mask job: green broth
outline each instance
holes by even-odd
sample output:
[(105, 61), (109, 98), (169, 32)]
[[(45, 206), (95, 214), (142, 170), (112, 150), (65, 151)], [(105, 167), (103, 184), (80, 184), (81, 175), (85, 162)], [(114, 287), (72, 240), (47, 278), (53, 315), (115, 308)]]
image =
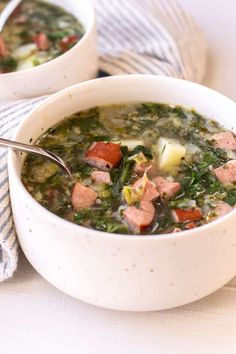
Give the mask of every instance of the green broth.
[[(103, 231), (126, 234), (159, 234), (188, 229), (190, 224), (185, 222), (176, 222), (172, 216), (172, 212), (177, 208), (184, 210), (199, 208), (202, 214), (201, 219), (194, 222), (194, 227), (200, 226), (207, 223), (215, 218), (214, 211), (218, 202), (227, 202), (230, 206), (234, 206), (236, 202), (236, 186), (233, 184), (225, 186), (215, 176), (213, 170), (235, 158), (234, 152), (216, 147), (210, 139), (212, 135), (226, 131), (216, 121), (207, 119), (193, 110), (189, 110), (179, 106), (174, 106), (155, 103), (112, 105), (94, 108), (74, 114), (47, 131), (35, 144), (56, 153), (65, 160), (72, 169), (75, 180), (99, 193), (97, 200), (92, 207), (74, 211), (71, 201), (71, 195), (73, 188), (73, 182), (53, 163), (37, 156), (28, 156), (25, 161), (22, 172), (22, 180), (29, 193), (41, 204), (49, 210), (59, 216), (77, 224)], [(124, 196), (124, 187), (131, 186), (140, 178), (135, 170), (135, 161), (133, 157), (142, 155), (155, 168), (152, 174), (147, 171), (147, 175), (150, 181), (157, 176), (179, 183), (181, 187), (173, 197), (163, 202), (159, 197), (152, 202), (157, 214), (151, 224), (144, 230), (137, 232), (124, 220), (123, 213), (130, 206)], [(98, 169), (87, 162), (84, 158), (86, 152), (94, 142), (119, 142), (122, 155), (122, 159), (118, 166), (109, 169), (112, 184), (96, 184), (91, 178), (91, 173)], [(167, 171), (160, 168), (158, 159), (155, 153), (155, 147), (161, 137), (173, 139), (186, 148), (186, 154), (178, 165)], [(134, 208), (139, 208), (140, 199), (131, 204)], [(131, 140), (133, 145), (128, 149)]]

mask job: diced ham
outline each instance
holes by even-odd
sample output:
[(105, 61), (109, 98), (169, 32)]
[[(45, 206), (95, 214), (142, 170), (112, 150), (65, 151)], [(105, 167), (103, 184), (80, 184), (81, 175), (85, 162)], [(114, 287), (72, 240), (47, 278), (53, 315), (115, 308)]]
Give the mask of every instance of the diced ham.
[(146, 172), (149, 178), (151, 179), (158, 175), (158, 166), (154, 163), (151, 161), (147, 161), (149, 162), (146, 162), (139, 164), (136, 163), (134, 167), (134, 171), (139, 177), (143, 176), (145, 172)]
[(232, 161), (228, 161), (226, 164), (215, 169), (214, 168), (214, 172), (218, 180), (224, 185), (226, 185), (236, 183), (236, 160), (230, 160)]
[(221, 132), (223, 133), (213, 134), (215, 135), (211, 136), (211, 140), (214, 140), (216, 146), (223, 149), (234, 150), (236, 150), (236, 141), (234, 135), (230, 132)]
[(47, 36), (44, 32), (41, 32), (39, 33), (35, 36), (33, 38), (34, 41), (37, 46), (38, 49), (41, 50), (48, 50), (50, 46), (50, 43)]
[(109, 172), (101, 171), (93, 171), (91, 175), (91, 179), (97, 183), (97, 184), (101, 184), (105, 183), (106, 184), (110, 184), (111, 182), (110, 174)]
[(152, 203), (150, 202), (145, 201), (141, 201), (140, 204), (140, 209), (149, 213), (153, 215), (153, 219), (155, 215), (155, 209)]
[(95, 202), (98, 195), (97, 193), (90, 188), (89, 187), (85, 187), (84, 185), (80, 183), (76, 183), (73, 190), (71, 200), (73, 207), (76, 211), (79, 211), (81, 209), (85, 209), (91, 207)]
[(160, 195), (160, 194), (157, 189), (154, 183), (150, 181), (147, 181), (147, 182), (144, 189), (144, 193), (141, 199), (143, 201), (153, 201), (157, 199)]
[(70, 49), (73, 45), (79, 41), (80, 37), (77, 35), (71, 35), (67, 37), (64, 37), (59, 44), (62, 51), (65, 52)]
[(133, 190), (138, 190), (139, 188), (143, 188), (143, 182), (145, 185), (143, 191), (143, 193), (141, 197), (141, 201), (151, 202), (152, 201), (156, 200), (159, 196), (160, 194), (157, 189), (154, 183), (148, 180), (145, 182), (143, 181), (143, 177), (139, 179), (131, 186), (135, 189)]
[(161, 199), (163, 202), (167, 201), (173, 197), (180, 189), (180, 184), (177, 182), (171, 182), (164, 178), (160, 176), (154, 178), (153, 181), (161, 195)]
[(154, 219), (155, 215), (155, 209), (152, 203), (150, 202), (142, 201), (140, 204), (140, 208), (138, 208), (134, 206), (130, 206), (124, 211), (123, 215), (125, 220), (133, 231), (138, 232), (138, 233), (143, 231), (149, 227)]
[(0, 35), (0, 58), (5, 58), (8, 54), (8, 52), (4, 41), (2, 37)]
[(139, 164), (137, 162), (134, 167), (134, 171), (138, 176), (142, 176), (151, 166), (152, 168), (152, 164), (149, 162), (143, 162)]
[(172, 211), (172, 216), (175, 222), (178, 223), (182, 223), (196, 221), (201, 220), (202, 216), (202, 213), (200, 209), (199, 208), (187, 209), (189, 210), (181, 209), (177, 208)]
[(233, 210), (233, 209), (228, 203), (221, 201), (219, 202), (218, 202), (214, 210), (214, 212), (217, 218), (218, 218), (227, 214)]
[(92, 144), (92, 145), (87, 151), (85, 154), (85, 158), (88, 163), (99, 168), (104, 169), (112, 168), (113, 167), (118, 166), (122, 158), (122, 155), (121, 150), (119, 144), (102, 142), (96, 142)]

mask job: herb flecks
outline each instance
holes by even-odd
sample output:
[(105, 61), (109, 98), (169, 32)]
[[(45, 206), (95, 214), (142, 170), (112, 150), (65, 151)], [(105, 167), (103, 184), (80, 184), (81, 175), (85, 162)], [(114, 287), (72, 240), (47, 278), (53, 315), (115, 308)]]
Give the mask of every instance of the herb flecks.
[[(156, 212), (153, 222), (141, 234), (160, 234), (173, 232), (199, 226), (211, 220), (216, 216), (215, 209), (220, 200), (226, 202), (233, 207), (236, 203), (236, 185), (224, 186), (215, 176), (214, 169), (224, 165), (228, 161), (234, 158), (234, 153), (217, 147), (210, 138), (213, 134), (222, 132), (223, 128), (216, 122), (206, 119), (194, 111), (168, 105), (152, 103), (133, 105), (113, 105), (105, 107), (94, 108), (74, 114), (50, 129), (38, 140), (37, 145), (54, 151), (66, 161), (73, 171), (75, 180), (93, 189), (99, 195), (91, 208), (78, 211), (73, 210), (71, 202), (72, 185), (62, 172), (57, 170), (52, 166), (45, 165), (45, 160), (37, 156), (27, 156), (22, 173), (22, 180), (27, 189), (38, 202), (56, 214), (80, 225), (102, 231), (115, 233), (134, 234), (133, 228), (127, 226), (128, 222), (124, 217), (124, 212), (128, 207), (140, 209), (140, 198), (130, 203), (124, 192), (133, 186), (135, 182), (142, 177), (146, 170), (149, 179), (159, 176), (171, 182), (179, 182), (181, 189), (170, 199), (167, 191), (162, 192), (162, 198), (158, 198), (153, 202)], [(84, 159), (85, 153), (95, 141), (106, 141), (111, 142), (130, 140), (137, 143), (132, 150), (126, 146), (120, 145), (123, 157), (120, 164), (110, 169), (111, 184), (98, 183), (91, 178), (91, 173), (99, 169), (88, 165)], [(186, 147), (186, 155), (177, 168), (167, 172), (159, 168), (156, 156), (152, 152), (152, 146), (157, 143), (160, 137), (164, 137), (177, 140), (180, 144)], [(203, 215), (202, 219), (190, 224), (186, 222), (175, 222), (173, 209), (180, 209), (191, 210), (199, 207)]]

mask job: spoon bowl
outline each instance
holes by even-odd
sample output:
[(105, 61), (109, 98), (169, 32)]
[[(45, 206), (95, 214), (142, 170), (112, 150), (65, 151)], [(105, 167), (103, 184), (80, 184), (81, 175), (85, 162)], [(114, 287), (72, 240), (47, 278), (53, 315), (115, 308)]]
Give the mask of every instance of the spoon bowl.
[(33, 146), (26, 144), (13, 141), (1, 138), (0, 139), (0, 147), (8, 147), (14, 150), (17, 150), (22, 152), (34, 154), (42, 156), (49, 159), (56, 164), (67, 174), (74, 180), (74, 179), (70, 170), (64, 160), (54, 153), (45, 149), (43, 149), (39, 147)]

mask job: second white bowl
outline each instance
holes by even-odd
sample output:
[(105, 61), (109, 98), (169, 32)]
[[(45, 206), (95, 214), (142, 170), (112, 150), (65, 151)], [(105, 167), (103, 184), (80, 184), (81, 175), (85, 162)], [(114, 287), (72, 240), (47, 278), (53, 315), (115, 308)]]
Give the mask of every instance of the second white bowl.
[(12, 73), (0, 74), (0, 102), (39, 96), (56, 92), (64, 88), (77, 83), (91, 79), (96, 77), (98, 70), (98, 60), (96, 38), (96, 29), (94, 9), (90, 0), (47, 0), (47, 2), (60, 6), (66, 11), (73, 13), (76, 18), (82, 23), (85, 29), (85, 33), (78, 43), (67, 52), (52, 60), (36, 67)]

